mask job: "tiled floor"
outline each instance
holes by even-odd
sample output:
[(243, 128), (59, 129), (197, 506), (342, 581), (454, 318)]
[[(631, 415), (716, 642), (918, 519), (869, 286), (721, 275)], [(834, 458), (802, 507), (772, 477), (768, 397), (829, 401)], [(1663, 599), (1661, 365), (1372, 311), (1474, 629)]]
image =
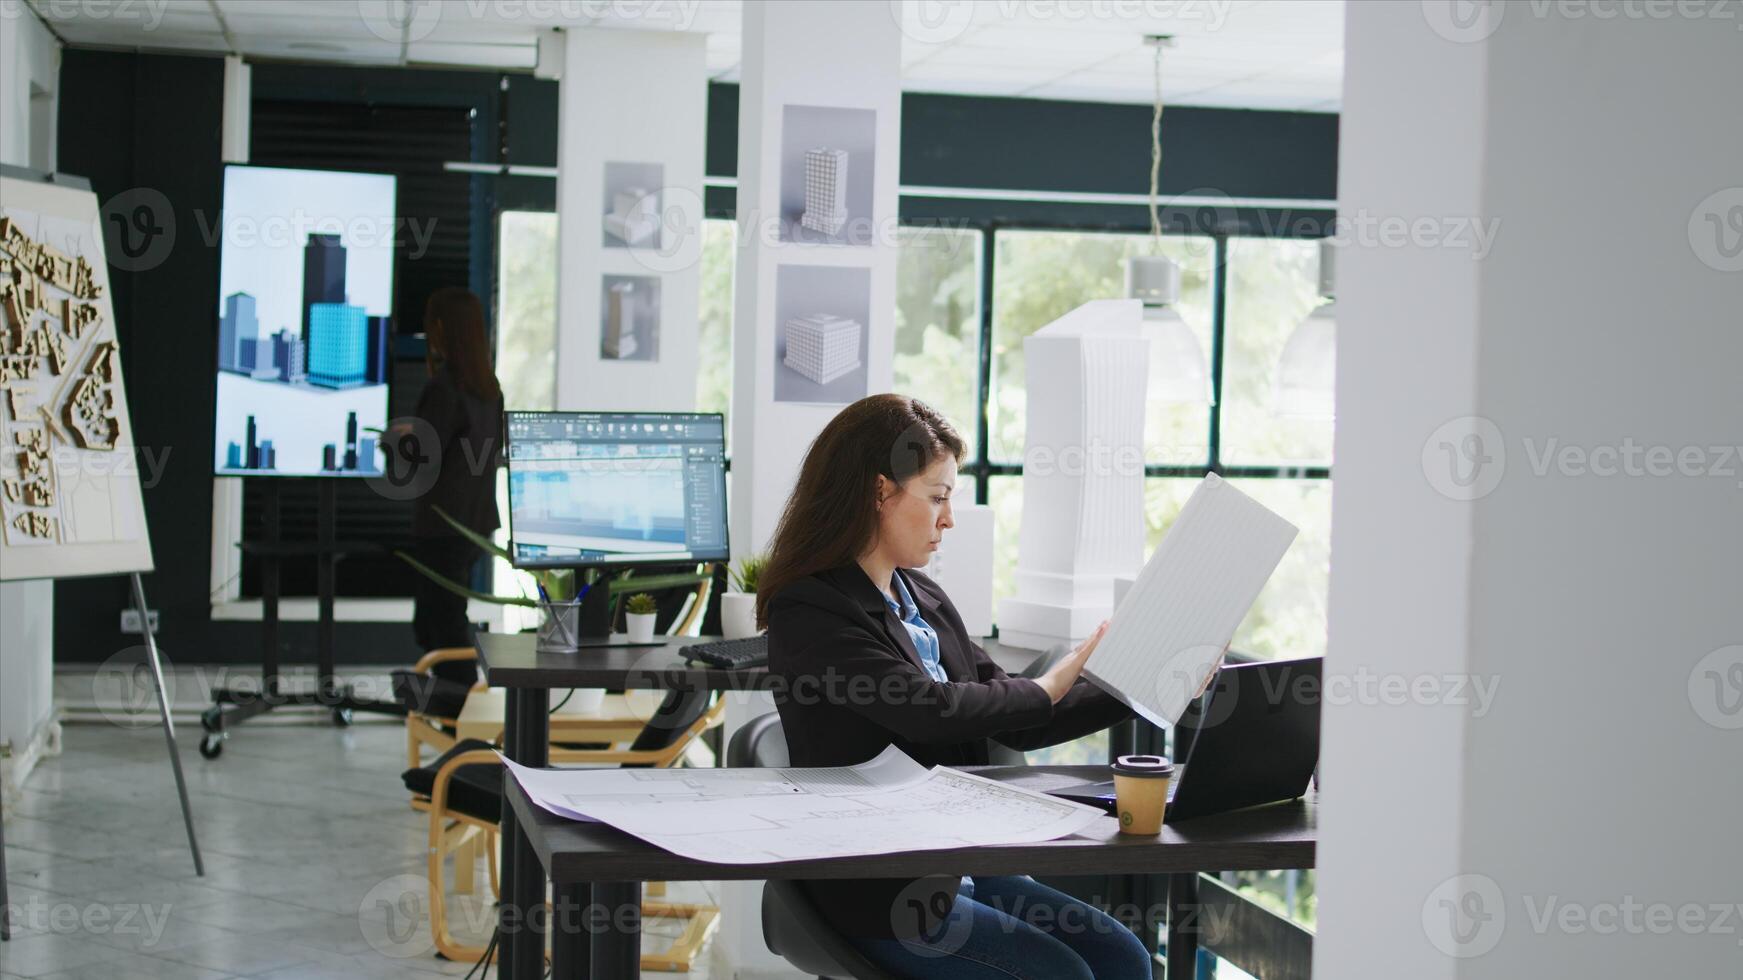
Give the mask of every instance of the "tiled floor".
[[(14, 933), (0, 948), (0, 980), (43, 977), (58, 980), (218, 980), (224, 978), (407, 980), (464, 975), (471, 966), (437, 959), (429, 939), (424, 871), (426, 816), (412, 811), (398, 777), (405, 764), (403, 726), (361, 720), (348, 730), (321, 725), (258, 725), (234, 732), (218, 761), (202, 760), (195, 749), (198, 726), (177, 726), (207, 875), (195, 877), (161, 731), (100, 725), (67, 725), (62, 756), (48, 760), (30, 775), (19, 798), (6, 800), (5, 857)], [(494, 912), (462, 896), (451, 910), (457, 935), (487, 937)], [(716, 901), (703, 884), (674, 883), (668, 896), (674, 901)], [(681, 924), (648, 922), (647, 948), (663, 948)], [(708, 949), (688, 976), (709, 977)], [(489, 889), (482, 861), (478, 867), (479, 889)]]

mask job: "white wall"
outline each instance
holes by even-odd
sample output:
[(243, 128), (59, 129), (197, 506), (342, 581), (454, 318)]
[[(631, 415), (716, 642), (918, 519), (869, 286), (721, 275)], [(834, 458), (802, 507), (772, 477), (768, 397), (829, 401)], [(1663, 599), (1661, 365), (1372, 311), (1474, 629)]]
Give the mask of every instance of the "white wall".
[[(1735, 94), (1743, 89), (1743, 44), (1733, 22), (1650, 13), (1568, 17), (1565, 6), (1350, 4), (1339, 196), (1343, 216), (1402, 216), (1429, 231), (1419, 245), (1356, 244), (1341, 261), (1339, 397), (1328, 679), (1368, 672), (1428, 685), (1448, 676), (1494, 685), (1490, 706), (1419, 694), (1406, 706), (1327, 696), (1316, 975), (1341, 977), (1730, 976), (1742, 957), (1743, 919), (1717, 920), (1716, 905), (1739, 902), (1743, 862), (1735, 831), (1743, 803), (1743, 686), (1720, 692), (1704, 672), (1743, 663), (1743, 630), (1743, 465), (1691, 467), (1696, 475), (1651, 475), (1643, 447), (1702, 453), (1743, 442), (1743, 259), (1743, 232), (1717, 245), (1709, 218), (1743, 217), (1743, 135)], [(1475, 259), (1457, 229), (1474, 218), (1496, 234), (1487, 258)], [(1551, 439), (1573, 455), (1541, 463)], [(1632, 474), (1620, 469), (1629, 446), (1638, 447)]]
[[(56, 116), (60, 46), (34, 16), (10, 3), (0, 14), (0, 163), (51, 170), (54, 162), (54, 121)], [(0, 740), (21, 754), (40, 736), (52, 713), (52, 583), (32, 581), (0, 584)], [(22, 780), (28, 766), (11, 776)]]
[[(696, 389), (707, 84), (704, 34), (580, 29), (564, 33), (565, 60), (561, 82), (558, 196), (559, 238), (557, 407), (565, 410), (688, 411), (694, 408)], [(607, 162), (656, 163), (662, 165), (661, 204), (665, 225), (663, 246), (643, 249), (603, 247), (604, 185)], [(661, 309), (657, 361), (601, 359), (601, 280), (607, 274), (658, 279)]]

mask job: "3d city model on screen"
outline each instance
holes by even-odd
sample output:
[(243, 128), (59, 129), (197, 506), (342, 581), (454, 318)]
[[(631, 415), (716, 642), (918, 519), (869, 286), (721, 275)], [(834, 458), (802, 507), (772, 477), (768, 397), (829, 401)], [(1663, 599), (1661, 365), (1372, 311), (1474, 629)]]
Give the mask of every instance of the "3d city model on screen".
[(395, 235), (395, 178), (389, 175), (234, 166), (226, 167), (222, 229), (215, 460), (218, 475), (372, 476), (381, 472), (375, 440), (387, 421), (390, 322)]

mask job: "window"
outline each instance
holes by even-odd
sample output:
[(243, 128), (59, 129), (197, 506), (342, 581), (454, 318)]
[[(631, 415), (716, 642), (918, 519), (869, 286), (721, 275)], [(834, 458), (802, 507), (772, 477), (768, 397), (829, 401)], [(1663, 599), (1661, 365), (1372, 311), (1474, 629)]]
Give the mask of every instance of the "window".
[(506, 408), (513, 410), (551, 410), (555, 408), (557, 311), (556, 272), (558, 266), (557, 215), (551, 212), (504, 211), (499, 218), (496, 337), (497, 343), (496, 368)]
[[(981, 236), (975, 231), (936, 226), (901, 228), (899, 240), (893, 389), (918, 396), (952, 422), (966, 441), (970, 459), (976, 456), (978, 384), (979, 304)], [(959, 487), (956, 497), (965, 504), (976, 499)]]
[[(1023, 352), (1024, 339), (1063, 314), (1092, 299), (1123, 298), (1125, 260), (1149, 252), (1151, 239), (1147, 235), (1040, 231), (998, 231), (995, 236), (995, 267), (993, 297), (993, 374), (988, 417), (992, 446), (987, 458), (996, 461), (1019, 461), (1025, 440), (1026, 375)], [(1202, 466), (1208, 461), (1209, 408), (1152, 402), (1146, 415), (1146, 458), (1148, 463)], [(1182, 283), (1178, 310), (1208, 354), (1211, 347), (1215, 245), (1210, 238), (1165, 236), (1159, 250), (1181, 266)]]
[(735, 221), (706, 218), (701, 258), (699, 316), (699, 364), (697, 380), (696, 410), (700, 412), (719, 412), (728, 415), (727, 438), (730, 452), (731, 424), (732, 347), (735, 261)]
[(1237, 238), (1229, 241), (1229, 291), (1223, 377), (1222, 462), (1232, 465), (1287, 466), (1330, 466), (1332, 454), (1332, 421), (1283, 417), (1277, 413), (1273, 395), (1277, 366), (1285, 345), (1297, 325), (1322, 301), (1318, 293), (1318, 242), (1311, 240)]

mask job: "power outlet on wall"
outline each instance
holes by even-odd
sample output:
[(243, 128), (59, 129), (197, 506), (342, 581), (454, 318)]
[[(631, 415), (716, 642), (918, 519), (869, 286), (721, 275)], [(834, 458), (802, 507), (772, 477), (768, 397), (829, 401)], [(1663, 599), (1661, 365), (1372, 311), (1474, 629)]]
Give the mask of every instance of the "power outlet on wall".
[[(138, 609), (128, 608), (121, 612), (120, 627), (122, 633), (143, 635)], [(148, 611), (147, 616), (152, 634), (159, 632), (159, 612), (154, 609)]]

